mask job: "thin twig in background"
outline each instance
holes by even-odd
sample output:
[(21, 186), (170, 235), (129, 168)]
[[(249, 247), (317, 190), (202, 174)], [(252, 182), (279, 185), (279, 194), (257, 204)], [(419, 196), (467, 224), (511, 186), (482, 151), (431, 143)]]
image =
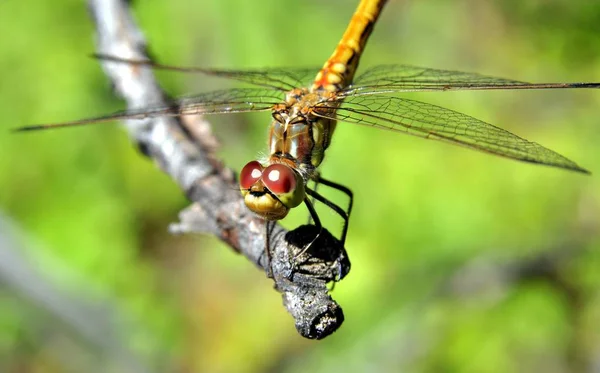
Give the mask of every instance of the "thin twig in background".
[[(7, 217), (0, 215), (0, 291), (2, 295), (16, 298), (23, 304), (20, 315), (26, 334), (34, 336), (35, 341), (48, 340), (53, 342), (44, 344), (44, 350), (51, 351), (54, 358), (70, 371), (104, 372), (109, 367), (133, 373), (155, 372), (144, 361), (122, 338), (123, 333), (138, 335), (146, 332), (142, 327), (130, 321), (124, 321), (122, 313), (114, 300), (105, 298), (92, 300), (71, 296), (54, 284), (35, 262), (31, 261), (26, 254), (33, 245)], [(10, 356), (1, 356), (0, 369), (11, 369), (5, 365), (16, 355), (13, 349)], [(82, 284), (81, 279), (67, 270), (62, 270), (63, 277), (67, 275), (72, 283)], [(52, 267), (60, 269), (61, 263), (53, 263)], [(43, 262), (48, 265), (48, 257)], [(100, 360), (102, 368), (97, 365)], [(30, 313), (27, 306), (32, 307)]]
[[(244, 206), (233, 171), (225, 167), (213, 154), (216, 141), (213, 136), (209, 124), (199, 115), (176, 118), (165, 117), (126, 121), (126, 126), (131, 136), (145, 153), (155, 161), (180, 187), (188, 197), (194, 203), (180, 214), (180, 223), (172, 225), (171, 231), (175, 233), (191, 233), (195, 232), (212, 234), (220, 238), (264, 271), (268, 266), (265, 250), (265, 224), (263, 220), (255, 216)], [(320, 339), (337, 330), (343, 321), (342, 309), (328, 294), (327, 282), (343, 277), (350, 266), (342, 247), (338, 248), (327, 232), (317, 250), (321, 255), (312, 255), (298, 268), (293, 268), (295, 247), (289, 243), (295, 240), (301, 246), (307, 234), (315, 234), (309, 226), (288, 233), (280, 225), (275, 225), (268, 240), (273, 254), (271, 266), (276, 289), (283, 294), (284, 306), (293, 317), (298, 331), (303, 337)], [(97, 53), (139, 60), (147, 59), (146, 53), (147, 47), (143, 36), (133, 19), (126, 0), (89, 0), (90, 12), (95, 23), (97, 35)], [(113, 84), (118, 95), (125, 99), (128, 109), (137, 109), (155, 106), (168, 106), (170, 102), (155, 80), (153, 72), (147, 68), (101, 60), (102, 67)]]

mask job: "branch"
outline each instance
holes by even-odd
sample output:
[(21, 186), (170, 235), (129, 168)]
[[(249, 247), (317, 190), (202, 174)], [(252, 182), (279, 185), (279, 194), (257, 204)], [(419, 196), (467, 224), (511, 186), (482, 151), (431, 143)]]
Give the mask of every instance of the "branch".
[[(199, 114), (176, 118), (166, 117), (126, 121), (126, 126), (132, 138), (137, 142), (144, 153), (155, 161), (163, 171), (171, 177), (194, 203), (180, 214), (180, 222), (171, 226), (171, 233), (202, 232), (217, 236), (256, 265), (272, 275), (277, 290), (282, 293), (285, 308), (293, 316), (298, 333), (307, 338), (321, 339), (335, 331), (343, 322), (342, 308), (330, 297), (326, 284), (331, 281), (339, 281), (349, 270), (349, 263), (344, 248), (325, 230), (308, 252), (294, 258), (317, 234), (315, 226), (303, 226), (290, 232), (275, 224), (268, 238), (272, 258), (270, 267), (265, 252), (267, 234), (264, 221), (254, 215), (244, 206), (233, 171), (225, 167), (213, 154), (217, 143), (208, 124)], [(90, 13), (96, 25), (97, 53), (139, 60), (147, 59), (145, 39), (135, 23), (125, 0), (89, 0)], [(152, 71), (148, 68), (101, 60), (102, 67), (113, 84), (118, 95), (125, 99), (129, 110), (172, 104), (156, 82)]]

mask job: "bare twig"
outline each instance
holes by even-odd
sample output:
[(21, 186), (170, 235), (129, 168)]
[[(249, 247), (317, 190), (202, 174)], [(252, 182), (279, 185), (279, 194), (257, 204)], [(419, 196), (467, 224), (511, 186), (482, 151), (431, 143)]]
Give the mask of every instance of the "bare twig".
[[(232, 171), (224, 166), (213, 154), (215, 141), (208, 123), (198, 115), (178, 118), (154, 118), (127, 121), (126, 125), (131, 135), (149, 157), (153, 158), (165, 173), (171, 176), (194, 203), (180, 214), (181, 222), (172, 226), (171, 231), (175, 233), (202, 232), (216, 235), (256, 265), (264, 269), (269, 267), (264, 252), (266, 235), (263, 221), (255, 216), (244, 206)], [(349, 269), (349, 263), (342, 246), (326, 232), (311, 252), (303, 256), (305, 260), (296, 265), (295, 253), (315, 232), (309, 225), (288, 233), (278, 225), (273, 228), (269, 239), (272, 255), (272, 273), (276, 289), (282, 293), (285, 307), (294, 318), (296, 327), (300, 334), (308, 338), (323, 338), (337, 329), (343, 321), (343, 313), (338, 304), (330, 297), (326, 286), (327, 282), (341, 279)], [(95, 22), (97, 34), (97, 53), (140, 60), (146, 58), (146, 44), (141, 32), (135, 24), (126, 0), (89, 0), (90, 11)], [(126, 100), (129, 109), (168, 105), (169, 101), (154, 79), (153, 72), (144, 67), (106, 61), (101, 61), (103, 68), (115, 87), (117, 93)]]

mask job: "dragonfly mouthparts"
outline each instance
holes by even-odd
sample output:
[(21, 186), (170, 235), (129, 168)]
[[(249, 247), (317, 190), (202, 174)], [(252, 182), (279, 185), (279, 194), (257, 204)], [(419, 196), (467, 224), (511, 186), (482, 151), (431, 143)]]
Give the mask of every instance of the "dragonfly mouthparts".
[(266, 188), (262, 190), (250, 190), (249, 193), (252, 196), (256, 197), (260, 197), (264, 195), (269, 193), (269, 192)]

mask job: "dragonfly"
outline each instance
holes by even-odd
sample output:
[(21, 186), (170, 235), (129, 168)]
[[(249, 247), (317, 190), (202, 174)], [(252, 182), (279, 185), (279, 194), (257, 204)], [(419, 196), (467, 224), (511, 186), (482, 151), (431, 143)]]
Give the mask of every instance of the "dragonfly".
[[(361, 0), (334, 52), (321, 68), (278, 68), (259, 70), (224, 70), (166, 65), (147, 60), (133, 60), (117, 56), (95, 55), (102, 60), (186, 73), (199, 73), (231, 79), (251, 84), (252, 88), (237, 88), (221, 90), (175, 99), (170, 105), (118, 112), (102, 116), (67, 122), (19, 127), (16, 131), (26, 131), (76, 126), (122, 119), (140, 119), (152, 117), (268, 111), (272, 116), (268, 138), (269, 154), (266, 158), (249, 162), (242, 169), (239, 176), (239, 186), (245, 205), (253, 212), (268, 222), (278, 221), (286, 217), (290, 210), (305, 204), (315, 225), (322, 230), (322, 225), (314, 206), (315, 200), (325, 204), (342, 217), (344, 223), (340, 238), (341, 245), (345, 242), (354, 196), (349, 188), (322, 177), (318, 169), (330, 144), (338, 122), (352, 123), (449, 143), (511, 159), (584, 173), (588, 171), (569, 159), (549, 149), (503, 129), (462, 113), (431, 104), (403, 97), (399, 94), (418, 91), (439, 92), (462, 90), (508, 90), (600, 88), (600, 83), (532, 83), (471, 73), (394, 64), (376, 66), (355, 77), (361, 55), (387, 0)], [(349, 197), (348, 207), (341, 208), (316, 191), (316, 185), (324, 185), (340, 191)], [(314, 187), (309, 187), (309, 182), (314, 182)]]

